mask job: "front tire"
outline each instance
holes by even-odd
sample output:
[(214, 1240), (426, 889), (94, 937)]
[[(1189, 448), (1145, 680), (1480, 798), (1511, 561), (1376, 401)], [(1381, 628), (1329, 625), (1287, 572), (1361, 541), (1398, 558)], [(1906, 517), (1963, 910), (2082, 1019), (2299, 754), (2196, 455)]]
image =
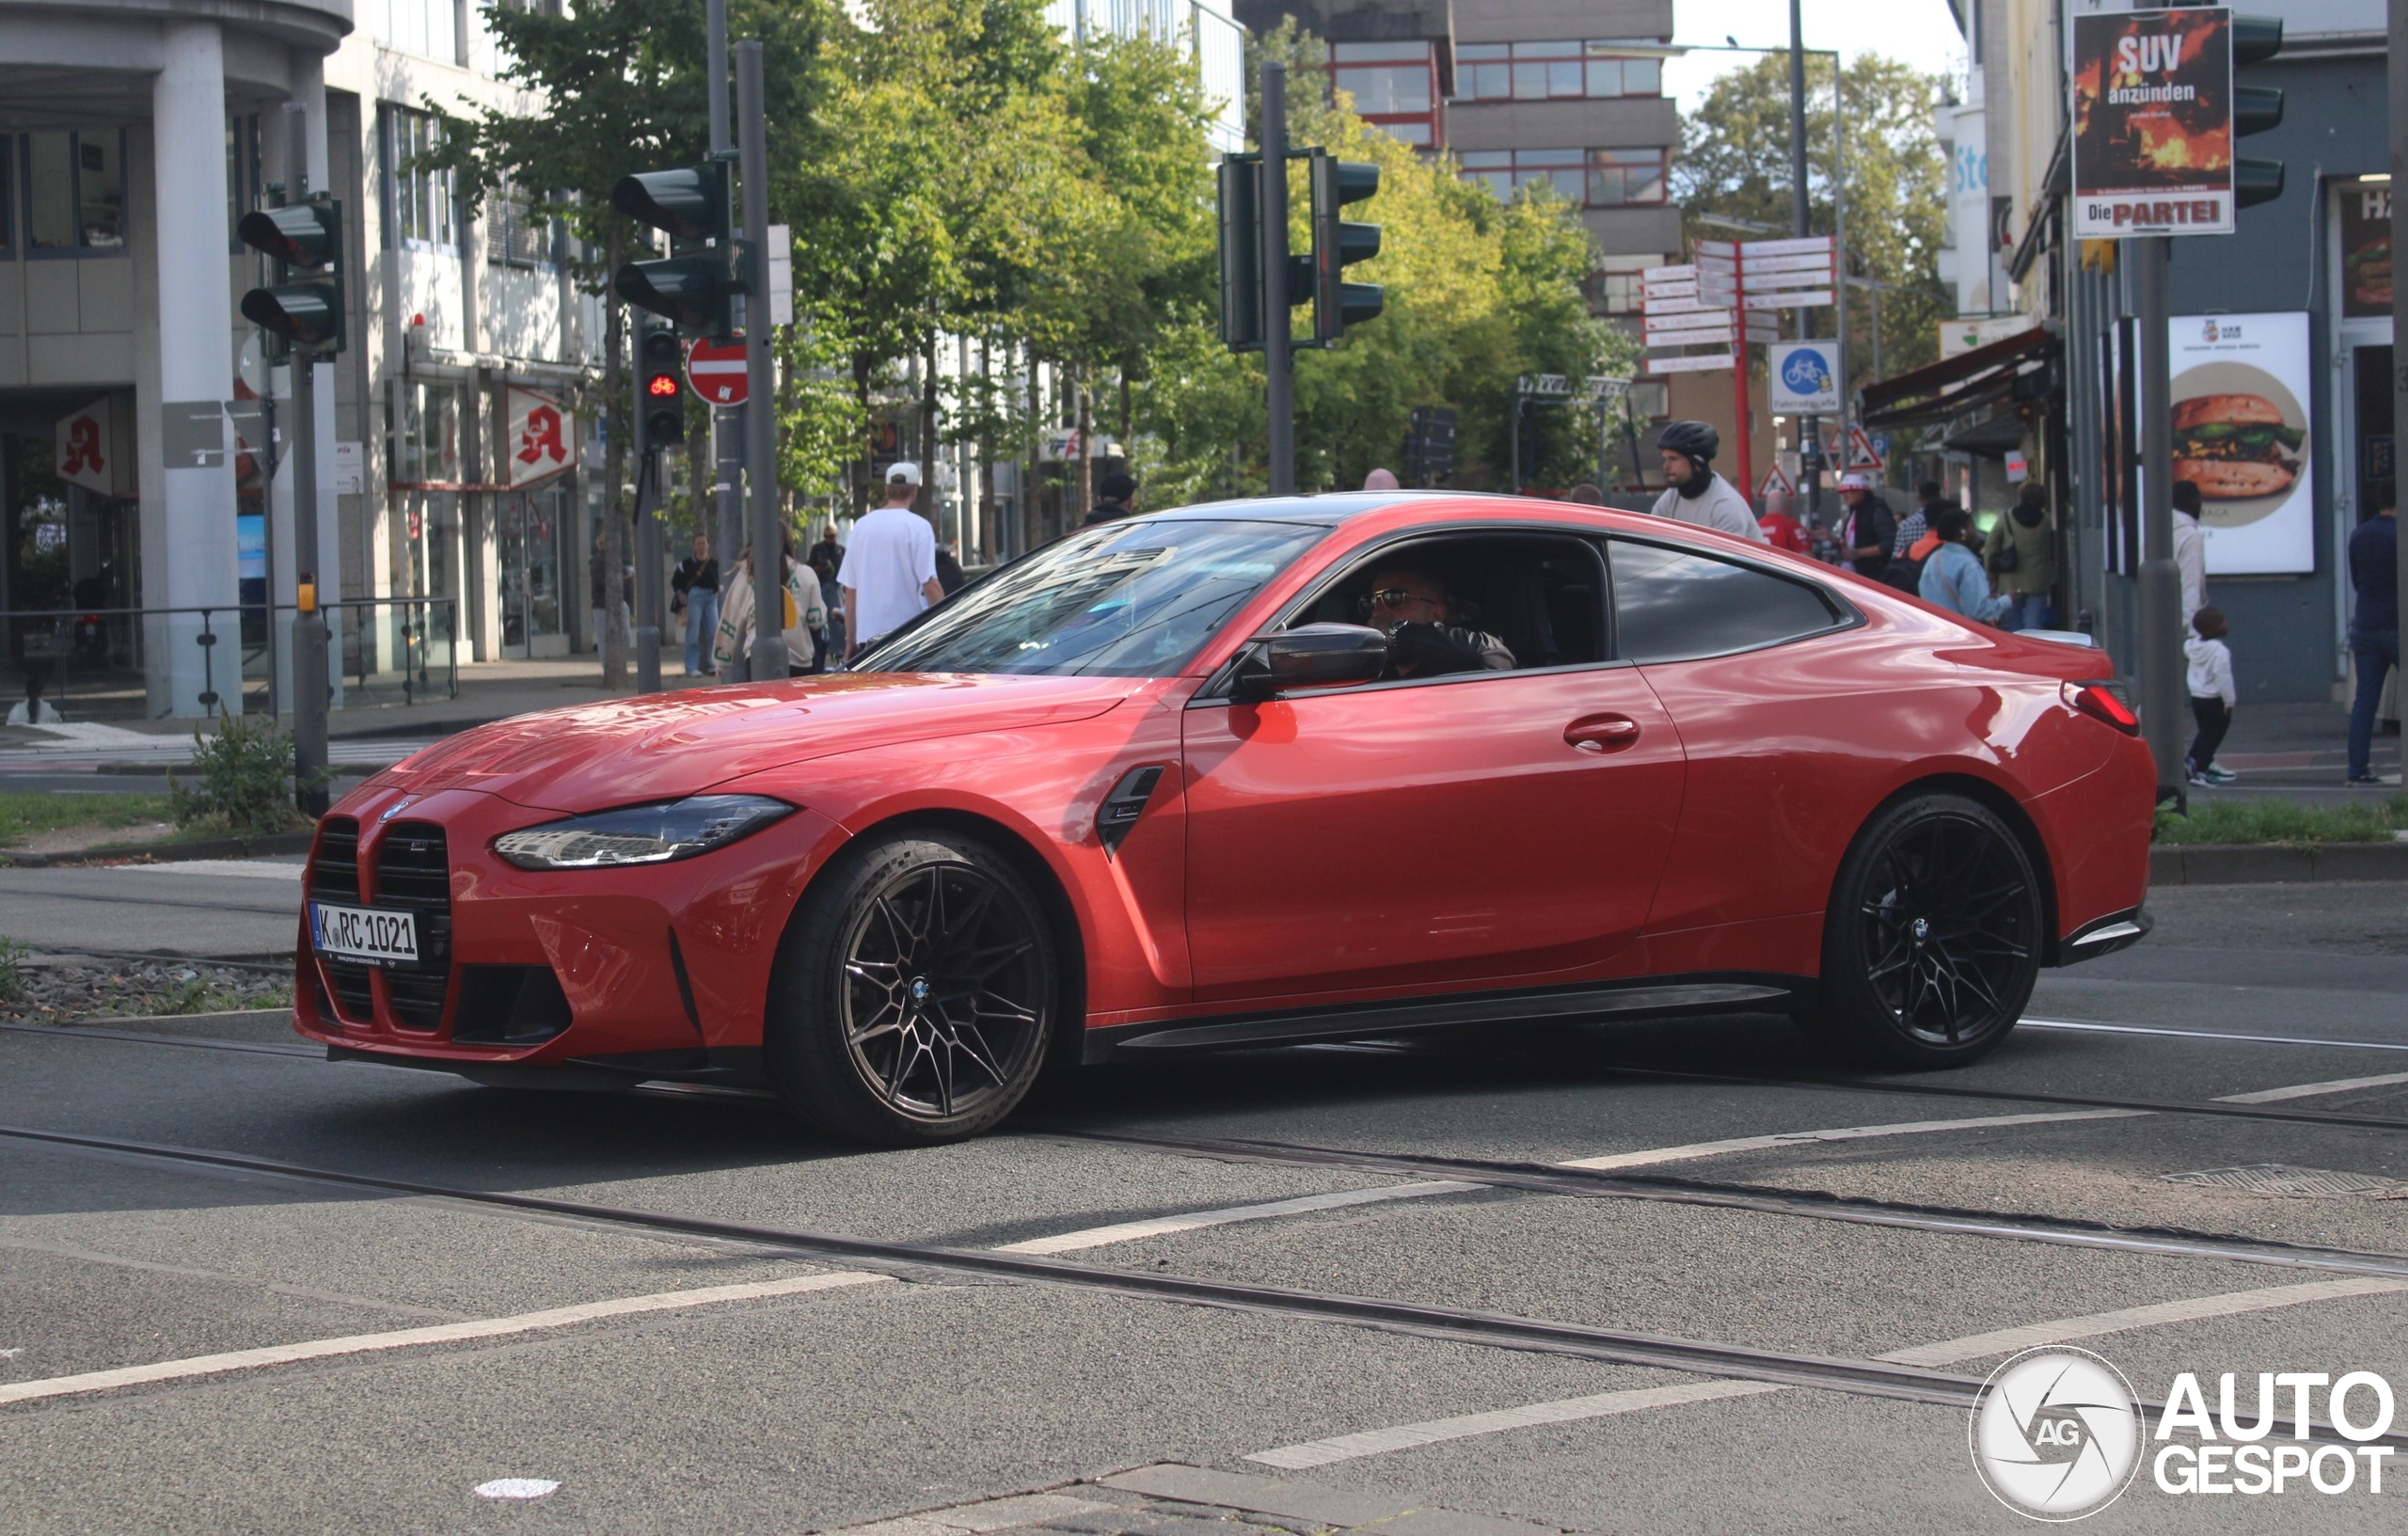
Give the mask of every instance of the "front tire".
[(1062, 989), (1056, 943), (1041, 900), (1011, 863), (977, 838), (943, 830), (868, 838), (847, 849), (809, 890), (782, 942), (765, 1021), (765, 1065), (771, 1084), (798, 1115), (819, 1131), (847, 1139), (895, 1147), (961, 1140), (988, 1130), (1010, 1113), (1037, 1080), (1056, 1023)]
[(2044, 946), (2044, 908), (2033, 862), (2014, 831), (1990, 808), (1962, 796), (1934, 792), (1902, 801), (1878, 814), (1860, 833), (1843, 863), (1826, 921), (1819, 1004), (1804, 1020), (1810, 1033), (1853, 1055), (1895, 1068), (1966, 1066), (1989, 1052), (2008, 1034), (2030, 1000)]

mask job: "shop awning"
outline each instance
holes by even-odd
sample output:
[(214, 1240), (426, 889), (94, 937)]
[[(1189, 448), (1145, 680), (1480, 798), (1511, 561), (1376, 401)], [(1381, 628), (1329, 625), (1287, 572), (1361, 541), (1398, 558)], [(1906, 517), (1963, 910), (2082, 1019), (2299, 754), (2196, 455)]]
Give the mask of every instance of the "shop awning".
[(1925, 425), (1962, 416), (2013, 395), (2019, 378), (2041, 368), (2061, 352), (2061, 340), (2036, 323), (2030, 330), (1909, 372), (1862, 386), (1857, 393), (1861, 423), (1867, 430)]
[(2022, 420), (2014, 410), (2005, 410), (1947, 437), (1942, 445), (1948, 450), (2000, 459), (2021, 447), (2026, 428)]

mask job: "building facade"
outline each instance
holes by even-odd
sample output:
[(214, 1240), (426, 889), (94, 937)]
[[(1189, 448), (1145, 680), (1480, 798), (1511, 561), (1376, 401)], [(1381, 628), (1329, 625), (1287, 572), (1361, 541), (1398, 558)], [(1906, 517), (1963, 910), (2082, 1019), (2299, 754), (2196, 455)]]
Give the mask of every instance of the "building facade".
[[(2297, 493), (2278, 510), (2290, 530), (2279, 541), (2211, 504), (2208, 522), (2209, 600), (2227, 612), (2242, 703), (2329, 699), (2344, 685), (2350, 590), (2343, 552), (2349, 533), (2368, 515), (2367, 483), (2393, 476), (2384, 5), (2379, 0), (2252, 0), (2241, 9), (2284, 19), (2287, 43), (2275, 59), (2237, 70), (2237, 81), (2285, 91), (2283, 124), (2240, 143), (2240, 153), (2285, 162), (2286, 189), (2278, 199), (2239, 212), (2237, 234), (2173, 239), (2170, 302), (2177, 389), (2210, 336), (2265, 342), (2250, 363), (2293, 399), (2305, 435)], [(2017, 450), (2052, 486), (2069, 517), (2074, 557), (2064, 571), (2063, 618), (2092, 626), (2127, 671), (2134, 661), (2140, 491), (2130, 389), (2138, 303), (2116, 243), (2071, 241), (2065, 217), (2070, 21), (2078, 13), (2113, 8), (2089, 0), (1951, 0), (1967, 39), (1989, 215), (1985, 254), (1968, 249), (1961, 219), (1954, 274), (1960, 302), (2028, 321), (2027, 378), (2046, 388), (2016, 390), (1985, 419), (1951, 422), (1956, 433), (1979, 432), (1992, 458)], [(1960, 166), (1973, 135), (1960, 131), (1955, 145)]]
[[(562, 240), (509, 196), (468, 209), (443, 176), (411, 166), (435, 132), (425, 103), (505, 103), (480, 7), (431, 0), (279, 0), (231, 8), (199, 0), (135, 0), (106, 8), (0, 0), (0, 431), (6, 432), (7, 665), (41, 673), (90, 714), (200, 715), (288, 700), (293, 547), (289, 372), (268, 366), (237, 301), (269, 276), (232, 228), (285, 180), (288, 102), (304, 106), (309, 188), (330, 190), (344, 211), (349, 349), (318, 371), (316, 483), (322, 569), (311, 574), (342, 638), (341, 674), (373, 687), (457, 645), (460, 659), (567, 649), (583, 611), (564, 594), (585, 514), (574, 400), (589, 374), (598, 310), (571, 282)], [(514, 399), (523, 424), (531, 397), (560, 401), (560, 451), (512, 476), (500, 443)], [(403, 596), (452, 600), (435, 610), (356, 605)], [(114, 613), (98, 625), (46, 617), (69, 609)], [(286, 413), (273, 431), (261, 397)]]

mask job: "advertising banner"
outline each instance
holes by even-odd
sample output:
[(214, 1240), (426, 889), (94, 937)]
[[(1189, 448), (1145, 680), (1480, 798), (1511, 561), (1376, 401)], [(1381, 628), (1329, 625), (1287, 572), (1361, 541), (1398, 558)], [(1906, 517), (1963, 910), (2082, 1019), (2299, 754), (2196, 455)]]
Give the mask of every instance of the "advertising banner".
[(2212, 575), (2304, 574), (2316, 569), (2309, 316), (2298, 311), (2170, 317), (2169, 325), (2174, 479), (2200, 485), (2208, 571)]
[(2341, 312), (2345, 318), (2389, 319), (2393, 313), (2391, 234), (2391, 190), (2388, 182), (2362, 179), (2337, 184), (2333, 193), (2338, 206)]
[(2079, 14), (2074, 17), (2072, 177), (2073, 233), (2076, 238), (2224, 234), (2235, 230), (2231, 13), (2221, 7)]
[(1767, 349), (1770, 380), (1769, 407), (1776, 415), (1836, 415), (1840, 409), (1839, 343), (1834, 339), (1777, 343)]

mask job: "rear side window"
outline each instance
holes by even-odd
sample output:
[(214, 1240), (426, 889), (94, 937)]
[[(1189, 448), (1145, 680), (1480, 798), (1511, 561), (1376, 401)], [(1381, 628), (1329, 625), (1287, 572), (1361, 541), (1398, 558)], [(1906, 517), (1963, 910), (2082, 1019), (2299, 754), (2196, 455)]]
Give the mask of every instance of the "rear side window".
[(1760, 647), (1830, 629), (1841, 617), (1816, 588), (1733, 562), (1652, 545), (1615, 540), (1609, 545), (1617, 658), (1642, 662), (1718, 655)]

